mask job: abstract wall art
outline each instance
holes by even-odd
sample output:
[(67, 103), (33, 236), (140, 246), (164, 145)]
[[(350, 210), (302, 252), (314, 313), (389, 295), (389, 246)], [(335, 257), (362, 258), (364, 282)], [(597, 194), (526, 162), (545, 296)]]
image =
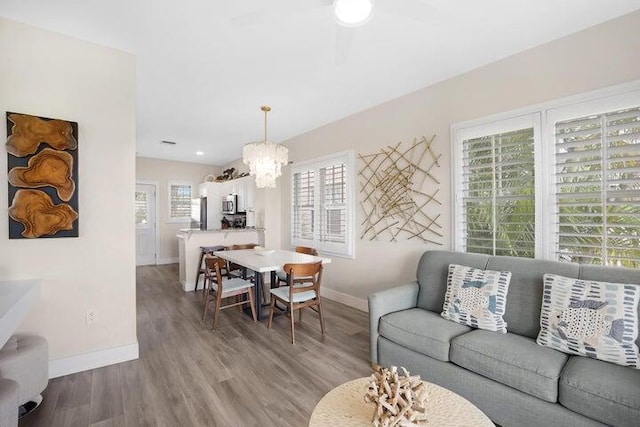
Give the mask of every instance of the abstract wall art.
[(424, 137), (414, 139), (413, 143), (405, 144), (401, 142), (381, 149), (375, 153), (358, 156), (361, 162), (361, 167), (358, 174), (361, 188), (361, 207), (364, 213), (364, 219), (361, 224), (362, 228), (360, 239), (378, 240), (387, 239), (392, 242), (411, 239), (419, 239), (426, 243), (441, 245), (443, 236), (440, 214), (430, 207), (443, 205), (439, 199), (440, 183), (435, 172), (440, 166), (440, 154), (436, 154), (434, 147), (435, 135), (430, 138)]
[(7, 150), (9, 222), (9, 239), (73, 237), (78, 237), (78, 123), (10, 112), (6, 112), (7, 140), (5, 146)]

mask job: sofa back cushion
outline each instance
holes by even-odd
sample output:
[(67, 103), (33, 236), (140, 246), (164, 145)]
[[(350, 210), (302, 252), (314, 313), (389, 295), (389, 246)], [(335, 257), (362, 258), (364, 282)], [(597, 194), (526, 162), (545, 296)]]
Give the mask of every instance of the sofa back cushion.
[(540, 328), (540, 315), (543, 291), (543, 275), (547, 273), (561, 275), (567, 277), (577, 278), (579, 274), (579, 264), (524, 258), (496, 256), (489, 259), (486, 269), (505, 271), (510, 271), (512, 274), (508, 294), (504, 319), (507, 323), (509, 332), (536, 339)]
[[(418, 296), (417, 307), (438, 313), (442, 311), (447, 284), (448, 269), (450, 264), (458, 264), (475, 268), (512, 272), (507, 298), (506, 311), (503, 317), (508, 326), (507, 331), (535, 339), (540, 331), (540, 316), (543, 288), (543, 275), (548, 273), (573, 278), (621, 283), (640, 284), (640, 269), (609, 267), (524, 258), (496, 256), (448, 251), (426, 251), (421, 257), (417, 270), (417, 278), (420, 288)], [(640, 336), (637, 341), (640, 348)]]

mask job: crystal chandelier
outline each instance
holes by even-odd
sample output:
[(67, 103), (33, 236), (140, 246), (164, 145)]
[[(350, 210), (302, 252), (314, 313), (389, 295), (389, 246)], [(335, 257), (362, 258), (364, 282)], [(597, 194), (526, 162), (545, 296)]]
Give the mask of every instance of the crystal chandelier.
[(262, 106), (261, 109), (265, 113), (264, 130), (264, 141), (246, 144), (243, 148), (243, 163), (249, 165), (250, 171), (250, 175), (255, 176), (257, 188), (276, 188), (276, 178), (282, 175), (282, 166), (288, 164), (288, 149), (284, 146), (280, 144), (269, 142), (267, 139), (267, 113), (272, 109), (268, 106)]

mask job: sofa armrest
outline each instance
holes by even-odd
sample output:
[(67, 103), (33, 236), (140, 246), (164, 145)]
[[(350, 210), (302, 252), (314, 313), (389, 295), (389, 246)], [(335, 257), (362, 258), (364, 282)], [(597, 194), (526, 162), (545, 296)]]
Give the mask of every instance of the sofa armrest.
[(0, 426), (14, 427), (18, 426), (19, 407), (18, 398), (18, 393), (19, 387), (18, 383), (10, 379), (0, 378)]
[(414, 308), (416, 307), (419, 288), (417, 281), (408, 284), (377, 292), (368, 296), (369, 317), (370, 329), (370, 361), (377, 364), (377, 350), (378, 328), (380, 318), (385, 315), (394, 312)]

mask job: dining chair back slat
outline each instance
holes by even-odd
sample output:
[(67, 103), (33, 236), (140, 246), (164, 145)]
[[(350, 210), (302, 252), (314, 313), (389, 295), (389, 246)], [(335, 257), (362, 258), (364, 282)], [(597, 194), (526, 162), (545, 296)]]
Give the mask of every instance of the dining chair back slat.
[(316, 256), (318, 255), (317, 249), (310, 247), (301, 246), (297, 246), (294, 248), (295, 252), (300, 253)]
[[(315, 248), (303, 246), (297, 246), (294, 248), (295, 252), (315, 256), (319, 255)], [(285, 270), (277, 272), (277, 280), (278, 284), (287, 282), (287, 274)], [(297, 283), (304, 283), (307, 281), (305, 277), (298, 276)]]

